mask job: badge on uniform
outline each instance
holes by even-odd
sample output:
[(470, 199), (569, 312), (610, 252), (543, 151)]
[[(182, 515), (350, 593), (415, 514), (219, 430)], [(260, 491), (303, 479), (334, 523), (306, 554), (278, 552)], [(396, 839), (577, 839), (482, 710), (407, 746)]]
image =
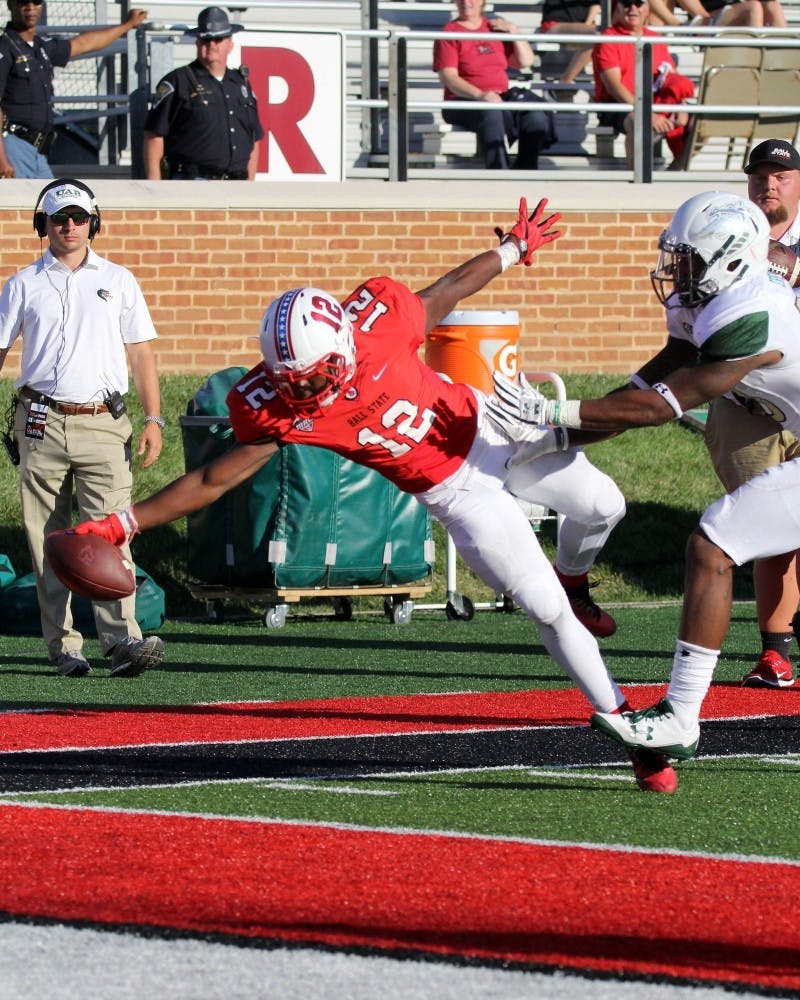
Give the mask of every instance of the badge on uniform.
[(157, 88), (151, 104), (151, 109), (156, 108), (165, 98), (174, 93), (174, 88), (169, 82), (161, 81)]
[(24, 434), (26, 438), (38, 440), (43, 440), (45, 431), (47, 417), (49, 408), (47, 404), (33, 401), (30, 405), (27, 415)]

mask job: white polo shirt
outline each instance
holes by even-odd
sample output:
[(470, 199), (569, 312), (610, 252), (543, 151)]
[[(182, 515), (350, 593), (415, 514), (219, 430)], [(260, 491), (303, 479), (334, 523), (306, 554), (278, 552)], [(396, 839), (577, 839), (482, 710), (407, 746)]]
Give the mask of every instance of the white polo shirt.
[(100, 257), (88, 247), (87, 259), (73, 272), (53, 257), (49, 248), (38, 261), (9, 278), (0, 295), (0, 348), (9, 348), (21, 334), (23, 342), (20, 378), (15, 383), (16, 388), (26, 385), (59, 401), (80, 403), (100, 401), (111, 391), (128, 392), (128, 370), (124, 344), (153, 340), (157, 335), (138, 283), (127, 269)]

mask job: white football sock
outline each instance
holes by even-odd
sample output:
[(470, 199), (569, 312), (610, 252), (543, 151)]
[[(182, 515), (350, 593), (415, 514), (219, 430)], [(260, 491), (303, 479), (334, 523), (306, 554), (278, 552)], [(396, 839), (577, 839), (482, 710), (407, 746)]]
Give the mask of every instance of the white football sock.
[(678, 722), (685, 727), (693, 726), (699, 719), (701, 706), (710, 686), (720, 651), (708, 649), (678, 639), (669, 686), (665, 695), (672, 705)]
[(538, 624), (541, 640), (550, 656), (575, 683), (598, 712), (612, 712), (626, 700), (609, 673), (602, 659), (596, 639), (577, 621), (567, 608), (553, 625)]

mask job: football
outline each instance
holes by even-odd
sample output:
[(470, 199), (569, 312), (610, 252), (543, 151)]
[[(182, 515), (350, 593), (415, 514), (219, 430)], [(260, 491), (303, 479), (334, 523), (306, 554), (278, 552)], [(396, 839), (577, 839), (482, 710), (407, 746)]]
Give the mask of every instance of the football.
[(768, 270), (772, 273), (780, 275), (794, 287), (800, 286), (800, 258), (789, 247), (774, 240), (770, 240), (768, 254)]
[(45, 540), (45, 555), (54, 572), (65, 586), (79, 596), (93, 600), (113, 600), (131, 595), (135, 589), (135, 572), (133, 567), (116, 546), (100, 536), (91, 534), (77, 534), (70, 529), (50, 533)]

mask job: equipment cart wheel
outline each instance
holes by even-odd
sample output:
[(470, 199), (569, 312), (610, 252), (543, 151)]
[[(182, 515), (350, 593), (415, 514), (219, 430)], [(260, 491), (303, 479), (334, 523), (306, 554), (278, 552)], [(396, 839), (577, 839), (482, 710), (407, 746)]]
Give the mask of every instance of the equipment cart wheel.
[(387, 597), (384, 602), (384, 611), (394, 624), (399, 625), (408, 625), (410, 622), (414, 606), (413, 600), (404, 600), (398, 597)]
[(520, 608), (509, 595), (503, 594), (502, 597), (502, 604), (499, 610), (508, 614), (514, 613)]
[(220, 599), (206, 600), (206, 613), (210, 622), (214, 624), (222, 624), (225, 620), (225, 611), (224, 604)]
[(352, 600), (347, 597), (338, 596), (332, 598), (335, 619), (339, 621), (348, 621), (352, 620), (353, 614), (353, 607)]
[(473, 619), (475, 614), (475, 608), (471, 599), (467, 596), (456, 593), (451, 593), (446, 605), (445, 612), (448, 620), (463, 620), (468, 621)]
[(264, 615), (264, 623), (267, 628), (281, 628), (285, 625), (288, 607), (286, 604), (279, 604), (277, 605), (267, 605)]

